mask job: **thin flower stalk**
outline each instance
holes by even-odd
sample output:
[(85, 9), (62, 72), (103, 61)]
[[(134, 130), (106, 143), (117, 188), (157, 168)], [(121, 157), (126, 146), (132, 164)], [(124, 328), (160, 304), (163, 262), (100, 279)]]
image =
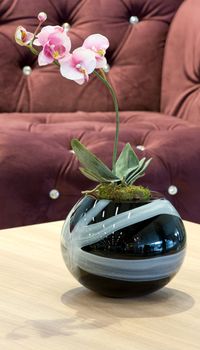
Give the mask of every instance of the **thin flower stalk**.
[(119, 138), (119, 126), (120, 122), (119, 113), (118, 101), (114, 90), (111, 85), (106, 78), (105, 73), (103, 76), (102, 71), (103, 70), (100, 70), (101, 74), (97, 72), (97, 70), (96, 69), (93, 73), (101, 80), (108, 89), (112, 97), (114, 105), (116, 116), (116, 123), (115, 136), (113, 152), (112, 165), (112, 170), (115, 175), (115, 167), (117, 159), (118, 142)]

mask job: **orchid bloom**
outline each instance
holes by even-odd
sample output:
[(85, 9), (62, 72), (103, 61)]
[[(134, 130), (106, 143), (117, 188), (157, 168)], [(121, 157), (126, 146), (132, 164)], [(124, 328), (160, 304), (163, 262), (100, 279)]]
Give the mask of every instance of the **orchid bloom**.
[(107, 38), (104, 36), (100, 34), (92, 34), (86, 38), (83, 44), (83, 47), (89, 49), (94, 52), (96, 61), (96, 68), (99, 69), (105, 67), (107, 61), (105, 57), (106, 50), (109, 46), (109, 42)]
[(90, 50), (86, 49), (82, 47), (78, 47), (80, 48), (75, 49), (72, 54), (60, 61), (60, 71), (62, 76), (68, 79), (73, 80), (79, 84), (82, 85), (84, 82), (89, 80), (89, 75), (93, 72), (96, 67), (96, 61), (94, 53)]
[(62, 27), (58, 26), (52, 26), (48, 25), (48, 26), (43, 27), (39, 34), (36, 35), (36, 39), (34, 40), (33, 44), (37, 46), (42, 46), (43, 48), (38, 57), (38, 63), (41, 67), (48, 64), (53, 63), (54, 60), (58, 60), (62, 59), (68, 55), (71, 48), (71, 43), (70, 39), (67, 35)]
[(27, 31), (24, 27), (20, 26), (18, 26), (15, 33), (15, 41), (21, 46), (28, 46), (30, 44), (34, 37), (34, 34), (30, 32)]

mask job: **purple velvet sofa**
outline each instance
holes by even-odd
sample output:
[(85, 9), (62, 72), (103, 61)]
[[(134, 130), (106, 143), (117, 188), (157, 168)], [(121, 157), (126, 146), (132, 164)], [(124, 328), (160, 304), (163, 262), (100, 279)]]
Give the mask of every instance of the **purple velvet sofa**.
[(17, 45), (14, 40), (14, 33), (17, 26), (22, 24), (28, 31), (34, 31), (37, 24), (36, 15), (43, 10), (49, 15), (46, 24), (63, 25), (72, 40), (73, 48), (80, 46), (87, 35), (94, 33), (100, 33), (109, 37), (110, 45), (107, 55), (108, 65), (105, 69), (118, 95), (121, 119), (119, 152), (126, 142), (130, 142), (139, 157), (153, 158), (146, 175), (137, 182), (160, 192), (170, 200), (184, 219), (200, 223), (200, 25), (200, 0), (84, 0), (37, 0), (33, 1), (17, 0), (1, 0), (0, 6), (0, 228), (31, 224), (55, 220), (64, 219), (72, 206), (81, 195), (80, 191), (96, 185), (80, 175), (78, 162), (70, 147), (71, 138), (76, 137), (98, 156), (104, 159), (107, 165), (111, 166), (112, 152), (115, 127), (115, 115), (111, 98), (102, 83), (92, 76), (87, 84), (82, 86), (61, 77), (56, 66), (38, 67), (36, 58), (26, 49)]

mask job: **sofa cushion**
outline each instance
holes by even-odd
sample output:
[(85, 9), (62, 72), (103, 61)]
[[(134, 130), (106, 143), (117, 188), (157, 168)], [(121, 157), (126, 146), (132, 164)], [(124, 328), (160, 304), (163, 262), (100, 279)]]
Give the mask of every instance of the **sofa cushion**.
[(110, 39), (110, 47), (107, 53), (107, 57), (110, 68), (108, 75), (117, 93), (121, 110), (146, 110), (159, 111), (160, 105), (160, 95), (161, 73), (164, 45), (170, 22), (182, 0), (108, 0), (87, 0), (83, 1), (75, 0), (59, 0), (55, 1), (45, 0), (24, 1), (2, 0), (0, 4), (0, 65), (1, 69), (0, 90), (0, 112), (71, 112), (80, 110), (87, 111), (113, 111), (113, 105), (108, 92), (96, 78), (91, 78), (88, 84), (81, 87), (76, 84), (61, 77), (56, 66), (37, 67), (36, 59), (26, 48), (18, 46), (14, 41), (14, 33), (17, 26), (22, 25), (28, 30), (33, 32), (37, 25), (36, 15), (41, 11), (47, 12), (49, 18), (45, 24), (58, 25), (65, 25), (69, 32), (74, 48), (81, 45), (86, 36), (99, 32)]
[(163, 68), (162, 89), (162, 104), (161, 108), (164, 113), (178, 116), (179, 117), (196, 123), (200, 123), (200, 26), (200, 4), (199, 0), (186, 0), (181, 6), (178, 11), (170, 28), (165, 51), (165, 56)]
[[(65, 218), (72, 205), (81, 195), (81, 191), (96, 186), (78, 171), (79, 164), (71, 149), (70, 144), (71, 139), (76, 137), (109, 166), (111, 166), (113, 143), (115, 128), (115, 114), (111, 112), (95, 112), (91, 113), (77, 112), (78, 113), (45, 114), (13, 113), (12, 117), (5, 113), (0, 114), (0, 165), (1, 169), (0, 176), (1, 190), (0, 197), (2, 205), (0, 220), (0, 227), (10, 227), (61, 219)], [(130, 142), (140, 159), (144, 156), (154, 158), (148, 169), (146, 176), (138, 180), (138, 184), (146, 185), (152, 190), (156, 190), (164, 194), (173, 203), (184, 219), (195, 221), (199, 222), (199, 211), (200, 201), (198, 192), (200, 173), (199, 163), (200, 153), (200, 146), (199, 139), (200, 127), (170, 116), (162, 115), (157, 113), (121, 111), (121, 121), (119, 151), (121, 151), (126, 142)], [(172, 196), (167, 192), (174, 188), (170, 186), (175, 186), (178, 192)], [(59, 192), (52, 192), (53, 188)]]

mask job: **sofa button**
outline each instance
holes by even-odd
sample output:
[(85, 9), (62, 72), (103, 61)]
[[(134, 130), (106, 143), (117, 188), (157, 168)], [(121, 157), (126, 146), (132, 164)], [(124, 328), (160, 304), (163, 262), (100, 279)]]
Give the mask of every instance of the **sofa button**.
[(137, 145), (136, 148), (141, 151), (144, 151), (145, 149), (146, 148), (142, 145)]
[(49, 193), (49, 197), (52, 199), (58, 199), (60, 195), (59, 191), (56, 189), (52, 189)]
[(176, 195), (178, 191), (178, 188), (176, 186), (172, 185), (170, 187), (169, 185), (168, 192), (170, 195)]
[(110, 70), (110, 65), (107, 63), (103, 68), (104, 72), (108, 73)]
[(62, 24), (62, 26), (65, 32), (68, 32), (70, 29), (71, 28), (69, 23), (66, 22)]
[(22, 70), (23, 74), (27, 76), (29, 76), (32, 72), (32, 70), (30, 66), (24, 66)]
[(136, 16), (131, 16), (129, 19), (129, 23), (133, 25), (138, 23), (139, 22), (139, 18)]

